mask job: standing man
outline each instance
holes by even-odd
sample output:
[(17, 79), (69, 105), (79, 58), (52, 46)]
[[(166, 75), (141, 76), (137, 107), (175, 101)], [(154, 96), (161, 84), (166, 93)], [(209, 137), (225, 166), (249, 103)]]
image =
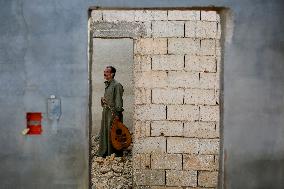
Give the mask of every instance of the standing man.
[(123, 100), (122, 98), (124, 90), (122, 85), (114, 79), (116, 71), (116, 69), (115, 68), (111, 66), (107, 66), (104, 71), (105, 86), (105, 90), (104, 97), (101, 98), (101, 104), (103, 108), (101, 124), (100, 137), (100, 144), (99, 148), (98, 155), (102, 157), (110, 156), (113, 152), (114, 153), (118, 156), (122, 156), (122, 151), (118, 151), (113, 148), (111, 143), (110, 136), (110, 131), (114, 117), (118, 119), (122, 122), (123, 121), (123, 117), (122, 113), (124, 109), (123, 108)]

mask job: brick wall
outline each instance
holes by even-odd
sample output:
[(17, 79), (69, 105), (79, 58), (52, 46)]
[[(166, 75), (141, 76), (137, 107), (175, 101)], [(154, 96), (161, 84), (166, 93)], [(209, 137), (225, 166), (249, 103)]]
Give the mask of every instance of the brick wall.
[(183, 10), (114, 10), (92, 11), (92, 17), (95, 22), (107, 22), (118, 23), (123, 22), (140, 23), (143, 27), (143, 35), (134, 37), (134, 84), (135, 88), (134, 137), (133, 163), (134, 187), (139, 188), (152, 188), (156, 189), (167, 188), (216, 188), (218, 179), (219, 131), (219, 99), (220, 55), (220, 41), (221, 31), (219, 15), (215, 11)]

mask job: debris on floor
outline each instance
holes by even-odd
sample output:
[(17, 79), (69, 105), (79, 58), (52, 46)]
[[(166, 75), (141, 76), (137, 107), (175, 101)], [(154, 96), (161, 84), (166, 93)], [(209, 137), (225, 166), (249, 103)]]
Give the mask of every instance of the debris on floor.
[(132, 189), (132, 157), (131, 150), (124, 151), (124, 157), (117, 157), (113, 154), (110, 156), (105, 157), (107, 158), (97, 157), (96, 153), (99, 147), (99, 138), (93, 135), (91, 139), (92, 143), (91, 155), (92, 160), (91, 175), (92, 189)]

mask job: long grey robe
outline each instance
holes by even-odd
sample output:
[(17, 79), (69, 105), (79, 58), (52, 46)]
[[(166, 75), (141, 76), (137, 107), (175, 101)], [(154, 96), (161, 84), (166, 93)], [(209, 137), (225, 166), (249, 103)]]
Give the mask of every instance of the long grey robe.
[(110, 138), (110, 130), (113, 120), (112, 112), (120, 118), (120, 121), (123, 121), (122, 111), (124, 110), (123, 107), (123, 100), (122, 98), (124, 90), (122, 85), (114, 79), (113, 79), (109, 81), (105, 81), (105, 89), (104, 98), (105, 98), (107, 102), (107, 106), (102, 104), (103, 109), (102, 116), (101, 124), (100, 137), (100, 145), (98, 153), (99, 156), (108, 156), (112, 154), (113, 153), (118, 153), (112, 146)]

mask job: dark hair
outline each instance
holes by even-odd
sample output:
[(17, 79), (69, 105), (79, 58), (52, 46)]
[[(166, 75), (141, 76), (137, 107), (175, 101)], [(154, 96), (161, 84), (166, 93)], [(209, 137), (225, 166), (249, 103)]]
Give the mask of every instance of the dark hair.
[(108, 66), (106, 67), (111, 69), (111, 73), (113, 73), (113, 79), (114, 77), (116, 72), (116, 68), (115, 68), (112, 66)]

